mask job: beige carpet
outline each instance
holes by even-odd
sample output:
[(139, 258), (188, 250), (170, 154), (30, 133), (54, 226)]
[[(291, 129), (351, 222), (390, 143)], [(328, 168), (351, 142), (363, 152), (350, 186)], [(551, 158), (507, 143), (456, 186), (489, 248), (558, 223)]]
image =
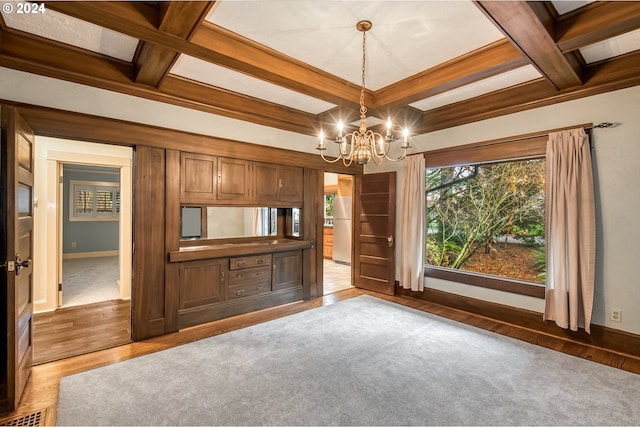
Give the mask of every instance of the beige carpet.
[(120, 298), (117, 283), (119, 276), (119, 265), (118, 256), (90, 258), (68, 259), (63, 260), (63, 290), (62, 294), (63, 302), (62, 307), (75, 306), (116, 299)]

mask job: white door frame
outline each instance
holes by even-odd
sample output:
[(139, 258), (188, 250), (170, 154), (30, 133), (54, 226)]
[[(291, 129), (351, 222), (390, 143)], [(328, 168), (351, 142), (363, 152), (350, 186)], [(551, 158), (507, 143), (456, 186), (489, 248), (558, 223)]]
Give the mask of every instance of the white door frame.
[(37, 143), (36, 163), (46, 174), (40, 174), (42, 180), (36, 182), (36, 199), (46, 200), (45, 204), (36, 203), (34, 218), (36, 224), (34, 235), (38, 250), (35, 255), (46, 261), (37, 263), (41, 267), (34, 272), (34, 312), (51, 311), (58, 307), (59, 260), (62, 256), (59, 242), (62, 232), (59, 226), (59, 217), (62, 213), (59, 179), (59, 169), (62, 163), (69, 163), (116, 168), (120, 170), (120, 192), (119, 263), (120, 275), (119, 288), (120, 298), (128, 300), (131, 296), (132, 253), (132, 166), (133, 152), (132, 148), (45, 137), (36, 137)]

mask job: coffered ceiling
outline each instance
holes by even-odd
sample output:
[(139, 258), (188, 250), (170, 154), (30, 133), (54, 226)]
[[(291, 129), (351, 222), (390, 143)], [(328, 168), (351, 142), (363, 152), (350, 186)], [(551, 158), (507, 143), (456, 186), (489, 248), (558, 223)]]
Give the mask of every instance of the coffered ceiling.
[(408, 126), (415, 135), (526, 109), (640, 84), (640, 1), (609, 2), (561, 1), (547, 2), (501, 1), (414, 1), (222, 0), (214, 2), (103, 2), (99, 1), (47, 2), (34, 13), (17, 13), (28, 9), (17, 2), (4, 3), (0, 25), (0, 66), (21, 70), (178, 105), (307, 135), (316, 135), (322, 127), (329, 134), (338, 118), (350, 124), (357, 120), (361, 77), (362, 34), (354, 27), (360, 19), (370, 20), (374, 27), (367, 33), (365, 102), (369, 110), (367, 123), (374, 127), (390, 115), (398, 126)]

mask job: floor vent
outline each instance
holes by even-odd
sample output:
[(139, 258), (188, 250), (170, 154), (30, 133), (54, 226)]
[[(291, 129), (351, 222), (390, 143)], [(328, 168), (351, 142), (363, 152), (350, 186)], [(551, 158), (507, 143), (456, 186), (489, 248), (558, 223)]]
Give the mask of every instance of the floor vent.
[(0, 424), (4, 426), (39, 426), (44, 425), (45, 419), (46, 410), (41, 410), (30, 414), (26, 414), (6, 420), (0, 421)]

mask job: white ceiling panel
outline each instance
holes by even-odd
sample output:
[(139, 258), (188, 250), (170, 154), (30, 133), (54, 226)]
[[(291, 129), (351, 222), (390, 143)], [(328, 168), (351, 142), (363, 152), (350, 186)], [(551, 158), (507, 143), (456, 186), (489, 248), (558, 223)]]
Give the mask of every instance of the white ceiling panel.
[(536, 68), (530, 65), (528, 65), (495, 76), (436, 95), (414, 103), (409, 105), (415, 108), (425, 111), (429, 110), (482, 95), (542, 77)]
[(635, 30), (607, 40), (584, 47), (580, 51), (588, 64), (638, 50), (640, 50), (640, 30)]
[(49, 9), (43, 13), (33, 14), (18, 14), (15, 10), (11, 13), (6, 13), (3, 8), (2, 16), (7, 26), (11, 28), (88, 50), (126, 61), (131, 61), (135, 53), (138, 43), (138, 39), (65, 15)]
[(170, 73), (200, 82), (267, 101), (310, 113), (317, 114), (335, 107), (335, 105), (264, 81), (187, 55), (181, 55), (172, 68)]
[(580, 1), (568, 0), (552, 0), (552, 3), (560, 15), (570, 12), (593, 2), (593, 0)]
[(318, 68), (359, 85), (361, 81), (362, 34), (354, 28), (357, 22), (364, 19), (372, 21), (373, 27), (367, 34), (367, 88), (376, 90), (500, 39), (504, 37), (470, 1), (325, 1), (311, 0), (229, 1), (221, 0), (207, 17), (208, 21)]

